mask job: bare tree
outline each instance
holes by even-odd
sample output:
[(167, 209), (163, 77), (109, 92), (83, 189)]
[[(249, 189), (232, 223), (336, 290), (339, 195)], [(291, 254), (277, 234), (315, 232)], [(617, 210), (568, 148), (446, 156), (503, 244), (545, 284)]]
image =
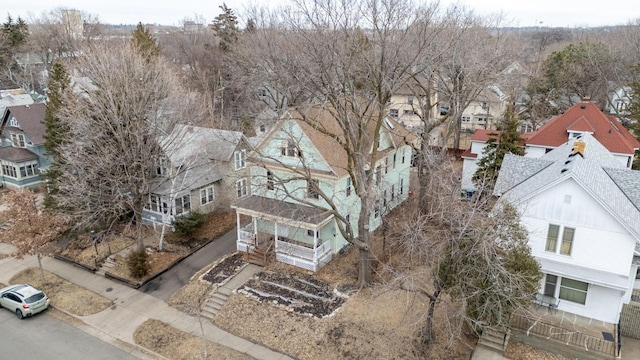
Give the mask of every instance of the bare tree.
[(131, 216), (137, 227), (138, 247), (143, 248), (141, 212), (150, 200), (152, 184), (162, 157), (168, 156), (160, 145), (161, 138), (169, 133), (176, 122), (199, 118), (198, 106), (190, 101), (170, 66), (161, 58), (149, 60), (129, 46), (114, 46), (104, 47), (94, 47), (87, 51), (74, 68), (76, 78), (75, 91), (67, 95), (58, 113), (61, 122), (68, 130), (64, 144), (60, 148), (61, 158), (59, 184), (56, 200), (60, 207), (67, 210), (76, 220), (79, 227), (110, 226), (120, 219)]
[[(400, 237), (398, 245), (404, 255), (401, 263), (389, 264), (386, 270), (393, 274), (391, 281), (386, 285), (422, 294), (428, 298), (429, 305), (420, 334), (421, 342), (430, 346), (438, 333), (445, 336), (448, 344), (452, 344), (461, 336), (463, 327), (475, 330), (483, 326), (508, 327), (511, 313), (516, 309), (528, 305), (532, 296), (536, 291), (540, 278), (539, 265), (531, 255), (527, 242), (528, 235), (519, 222), (519, 216), (513, 208), (506, 207), (491, 209), (491, 198), (476, 198), (469, 201), (460, 198), (456, 167), (451, 161), (444, 161), (438, 172), (433, 175), (429, 191), (433, 193), (428, 213), (417, 211), (408, 221), (397, 223), (396, 234)], [(436, 321), (437, 308), (443, 313)]]
[[(261, 84), (279, 99), (284, 98), (298, 107), (294, 117), (330, 138), (337, 139), (340, 153), (346, 158), (345, 170), (349, 173), (353, 190), (361, 201), (356, 232), (344, 216), (338, 212), (335, 200), (323, 193), (321, 188), (314, 189), (324, 200), (338, 221), (338, 227), (343, 236), (358, 248), (360, 255), (358, 285), (364, 286), (372, 282), (369, 223), (374, 207), (380, 196), (374, 169), (379, 158), (380, 130), (384, 127), (387, 103), (392, 95), (424, 69), (423, 61), (428, 60), (434, 36), (430, 29), (437, 20), (436, 7), (416, 7), (411, 1), (364, 0), (354, 2), (332, 1), (293, 1), (291, 6), (274, 13), (254, 12), (256, 28), (242, 37), (234, 55), (247, 68), (247, 76), (253, 76), (256, 84)], [(300, 179), (311, 180), (308, 163), (301, 167), (289, 169)]]
[(8, 229), (0, 233), (2, 240), (13, 244), (17, 249), (14, 256), (21, 258), (26, 255), (35, 255), (37, 258), (42, 277), (42, 282), (46, 283), (41, 260), (43, 255), (47, 255), (47, 246), (56, 239), (60, 234), (68, 229), (68, 220), (66, 217), (46, 211), (42, 208), (39, 208), (36, 203), (37, 196), (34, 192), (25, 189), (7, 192), (3, 197), (3, 202), (7, 204), (12, 224)]

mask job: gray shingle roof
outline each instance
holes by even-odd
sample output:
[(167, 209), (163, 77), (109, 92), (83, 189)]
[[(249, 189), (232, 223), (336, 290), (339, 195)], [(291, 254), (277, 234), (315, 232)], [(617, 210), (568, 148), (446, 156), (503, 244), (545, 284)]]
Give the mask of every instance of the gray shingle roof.
[[(573, 139), (550, 152), (538, 160), (545, 161), (546, 166), (532, 158), (509, 156), (505, 157), (494, 191), (494, 195), (502, 195), (500, 201), (508, 201), (512, 203), (519, 203), (525, 201), (547, 188), (571, 178), (579, 184), (600, 203), (632, 233), (640, 240), (640, 191), (637, 186), (640, 175), (638, 171), (629, 170), (592, 136), (587, 134), (578, 139), (586, 142), (584, 155), (573, 154), (574, 143), (577, 139)], [(526, 177), (522, 173), (532, 174)]]
[(211, 160), (226, 161), (230, 161), (243, 136), (241, 132), (232, 131), (178, 124), (174, 129), (170, 135), (164, 140), (163, 145), (170, 158), (172, 164), (177, 165), (183, 159), (195, 156), (200, 156), (205, 157)]

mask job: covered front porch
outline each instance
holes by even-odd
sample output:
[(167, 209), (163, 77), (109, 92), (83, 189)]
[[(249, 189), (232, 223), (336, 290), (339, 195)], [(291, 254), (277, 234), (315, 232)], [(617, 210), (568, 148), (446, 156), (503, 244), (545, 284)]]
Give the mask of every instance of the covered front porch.
[[(290, 203), (283, 201), (256, 196), (250, 196), (241, 200), (231, 206), (236, 210), (237, 218), (237, 250), (249, 253), (266, 251), (264, 249), (274, 249), (276, 260), (315, 272), (331, 260), (333, 252), (335, 239), (334, 216), (327, 211), (303, 205)], [(243, 227), (240, 223), (241, 215), (251, 216), (251, 222)]]

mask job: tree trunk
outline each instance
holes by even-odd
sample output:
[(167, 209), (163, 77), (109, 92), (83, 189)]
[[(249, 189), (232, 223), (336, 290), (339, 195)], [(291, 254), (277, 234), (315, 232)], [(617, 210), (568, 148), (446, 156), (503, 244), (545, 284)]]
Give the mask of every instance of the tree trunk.
[(38, 251), (37, 256), (39, 267), (41, 273), (42, 283), (43, 285), (46, 284), (45, 275), (41, 260), (41, 255)]
[(421, 342), (426, 345), (430, 344), (434, 341), (436, 337), (433, 329), (433, 325), (435, 309), (438, 297), (441, 291), (437, 289), (431, 297), (430, 295), (429, 307), (427, 315), (426, 323), (422, 331), (421, 338)]
[(136, 211), (134, 217), (135, 215), (136, 225), (136, 230), (137, 250), (142, 252), (145, 248), (144, 244), (142, 218), (141, 213), (140, 213)]
[(359, 253), (358, 276), (358, 288), (364, 288), (372, 283), (372, 275), (371, 254), (370, 247), (367, 246), (366, 248), (362, 247), (359, 248)]

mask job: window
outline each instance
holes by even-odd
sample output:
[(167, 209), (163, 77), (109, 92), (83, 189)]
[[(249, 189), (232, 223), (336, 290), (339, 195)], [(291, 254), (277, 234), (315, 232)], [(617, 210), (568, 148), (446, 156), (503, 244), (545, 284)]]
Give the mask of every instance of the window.
[(175, 211), (176, 215), (183, 214), (181, 213), (188, 212), (190, 209), (190, 195), (184, 195), (186, 196), (179, 197), (175, 199)]
[(409, 95), (407, 98), (407, 102), (409, 105), (413, 105), (413, 101), (414, 99), (412, 95)]
[(483, 124), (481, 123), (485, 123), (487, 119), (486, 117), (477, 117), (477, 122)]
[(398, 109), (390, 109), (390, 114), (389, 112), (390, 117), (394, 118), (398, 118)]
[(383, 209), (386, 209), (387, 205), (387, 190), (384, 190), (383, 193)]
[(550, 224), (549, 226), (546, 243), (545, 250), (551, 252), (558, 252), (563, 255), (571, 255), (573, 239), (574, 239), (575, 230), (574, 228), (564, 227), (562, 233), (562, 241), (558, 245), (558, 239), (560, 231), (560, 226), (558, 225)]
[(486, 102), (481, 102), (481, 108), (484, 110), (488, 111), (489, 109), (489, 104)]
[(396, 165), (396, 159), (397, 155), (395, 152), (393, 155), (393, 169), (395, 169)]
[(471, 116), (467, 115), (462, 115), (462, 122), (470, 122), (471, 120)]
[(25, 164), (20, 167), (20, 174), (22, 178), (38, 175), (39, 173), (39, 168), (37, 164), (38, 163), (33, 163), (29, 164)]
[(155, 212), (159, 212), (160, 208), (158, 205), (159, 201), (160, 203), (160, 198), (156, 195), (151, 195), (151, 196), (149, 199), (149, 204), (148, 206), (151, 211)]
[(555, 293), (557, 284), (557, 276), (549, 274), (546, 274), (545, 278), (544, 295), (549, 295), (547, 296), (555, 297)]
[(4, 164), (3, 163), (2, 168), (3, 175), (14, 178), (17, 178), (17, 174), (16, 169), (14, 166), (6, 164)]
[(347, 179), (347, 184), (345, 192), (346, 193), (346, 197), (349, 197), (351, 194), (351, 189), (352, 191), (351, 184), (351, 179), (349, 176)]
[(267, 95), (267, 90), (263, 88), (260, 88), (258, 91), (259, 98), (260, 97), (266, 97)]
[(247, 183), (245, 178), (243, 178), (236, 181), (236, 192), (237, 198), (240, 198), (247, 195)]
[(302, 152), (297, 147), (294, 141), (290, 140), (287, 140), (283, 145), (281, 149), (281, 154), (282, 156), (295, 157), (302, 157)]
[(272, 172), (268, 171), (266, 176), (267, 180), (267, 186), (266, 184), (267, 190), (274, 190), (274, 177)]
[(25, 139), (24, 134), (19, 134), (13, 133), (12, 135), (11, 133), (11, 138), (13, 145), (13, 147), (17, 147), (24, 148), (25, 146)]
[(548, 230), (546, 245), (545, 249), (546, 251), (555, 252), (557, 247), (557, 240), (559, 232), (559, 226), (557, 225), (550, 224)]
[(404, 110), (403, 113), (405, 116), (412, 116), (414, 115), (414, 111), (412, 110)]
[(214, 190), (213, 186), (209, 186), (200, 190), (200, 193), (201, 205), (204, 205), (213, 202), (214, 198)]
[(405, 162), (405, 150), (407, 149), (403, 148), (402, 151), (401, 163), (404, 164)]
[(568, 278), (562, 278), (560, 286), (559, 298), (565, 300), (572, 302), (577, 303), (584, 305), (586, 303), (586, 299), (588, 288), (588, 283)]
[(391, 196), (390, 200), (393, 201), (395, 196), (395, 185), (391, 185)]
[(573, 239), (574, 237), (575, 229), (565, 227), (563, 232), (563, 236), (560, 251), (561, 254), (566, 255), (571, 255)]
[(380, 215), (380, 211), (379, 200), (377, 200), (375, 201), (374, 214), (374, 218), (378, 218)]
[(157, 160), (156, 176), (166, 176), (167, 174), (167, 166), (168, 160), (164, 157), (160, 157)]
[(384, 173), (387, 174), (388, 174), (388, 166), (389, 160), (387, 156), (385, 159), (384, 169)]
[(266, 132), (266, 128), (264, 124), (262, 124), (261, 126), (260, 124), (259, 130), (261, 133), (265, 133)]
[(307, 235), (311, 237), (315, 237), (313, 236), (317, 235), (317, 232), (316, 232), (312, 230), (307, 230)]
[(318, 189), (319, 187), (319, 180), (315, 179), (311, 179), (307, 181), (307, 189), (306, 196), (309, 198), (319, 199)]
[(380, 185), (382, 180), (382, 176), (381, 167), (382, 166), (378, 165), (375, 170), (376, 184), (376, 185)]
[(403, 180), (405, 179), (401, 178), (400, 180), (399, 187), (399, 194), (402, 195), (403, 193)]
[(235, 170), (245, 169), (246, 165), (246, 150), (241, 150), (239, 151), (235, 151), (234, 154), (234, 160)]

